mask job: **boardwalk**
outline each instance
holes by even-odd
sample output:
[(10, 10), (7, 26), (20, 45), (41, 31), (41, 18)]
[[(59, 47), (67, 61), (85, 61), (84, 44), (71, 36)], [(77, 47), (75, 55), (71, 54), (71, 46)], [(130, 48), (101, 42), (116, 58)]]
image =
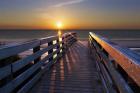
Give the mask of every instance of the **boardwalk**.
[[(78, 40), (77, 42), (77, 37), (76, 33), (65, 33), (61, 38), (58, 36), (52, 36), (44, 38), (29, 41), (13, 45), (5, 46), (0, 49), (0, 59), (12, 57), (16, 57), (13, 55), (18, 55), (24, 57), (13, 61), (8, 61), (8, 63), (2, 60), (3, 63), (0, 64), (0, 93), (139, 93), (140, 89), (140, 63), (140, 59), (139, 55), (125, 47), (121, 47), (105, 38), (90, 32), (88, 40)], [(28, 55), (24, 56), (21, 55), (27, 53)], [(28, 51), (32, 52), (29, 54)]]
[(103, 85), (102, 85), (100, 77), (96, 68), (95, 61), (89, 57), (87, 42), (88, 41), (79, 41), (77, 42), (69, 48), (69, 50), (60, 60), (60, 61), (55, 64), (54, 65), (49, 71), (45, 73), (37, 84), (33, 87), (29, 93), (103, 93)]

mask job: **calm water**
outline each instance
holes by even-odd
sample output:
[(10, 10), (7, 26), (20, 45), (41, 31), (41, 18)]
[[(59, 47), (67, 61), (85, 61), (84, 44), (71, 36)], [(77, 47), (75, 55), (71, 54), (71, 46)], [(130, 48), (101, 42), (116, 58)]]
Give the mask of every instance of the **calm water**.
[[(56, 35), (57, 33), (57, 31), (43, 30), (0, 30), (0, 41), (4, 41), (19, 40), (26, 40), (40, 38), (47, 37), (52, 35)], [(69, 31), (62, 31), (62, 33), (71, 32), (75, 32), (77, 33), (79, 38), (86, 38), (88, 37), (88, 33), (91, 32), (93, 32), (101, 35), (108, 38), (119, 39), (123, 39), (121, 38), (125, 39), (123, 38), (127, 39), (130, 38), (128, 39), (135, 38), (140, 38), (140, 30), (81, 30), (79, 31), (73, 30)]]
[[(110, 39), (119, 44), (127, 47), (130, 46), (129, 48), (133, 48), (133, 50), (139, 51), (140, 54), (140, 30), (72, 30), (70, 31), (62, 31), (62, 33), (72, 32), (76, 32), (79, 38), (88, 38), (88, 34), (89, 32), (93, 32), (100, 35)], [(11, 41), (9, 42), (14, 41), (18, 42), (25, 40), (29, 40), (33, 39), (42, 38), (54, 35), (58, 34), (57, 33), (57, 31), (45, 30), (0, 30), (0, 42)], [(139, 49), (134, 49), (137, 47)]]

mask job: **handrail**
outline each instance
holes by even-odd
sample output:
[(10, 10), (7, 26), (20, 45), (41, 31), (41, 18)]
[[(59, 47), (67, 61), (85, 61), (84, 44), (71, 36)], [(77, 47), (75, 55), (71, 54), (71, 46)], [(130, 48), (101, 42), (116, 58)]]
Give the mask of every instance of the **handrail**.
[[(72, 44), (76, 41), (76, 33), (66, 33), (60, 37), (58, 36), (54, 36), (38, 39), (33, 40), (26, 42), (16, 44), (3, 47), (0, 48), (0, 59), (4, 59), (11, 56), (15, 55), (19, 55), (18, 54), (28, 50), (32, 48), (33, 52), (32, 54), (15, 62), (9, 63), (5, 63), (5, 65), (1, 67), (0, 68), (0, 93), (8, 93), (15, 92), (20, 93), (27, 92), (35, 83), (41, 76), (45, 71), (47, 69), (57, 61), (62, 55), (62, 54), (66, 52), (66, 51), (70, 46)], [(49, 53), (42, 58), (41, 56), (45, 54), (47, 52)], [(45, 44), (47, 44), (47, 46), (43, 47), (41, 46)], [(53, 45), (53, 41), (56, 41), (55, 45), (54, 43)], [(62, 41), (59, 39), (62, 38)], [(55, 48), (55, 52), (54, 50)], [(1, 62), (0, 64), (1, 66)]]
[[(108, 64), (116, 64), (120, 66), (125, 72), (126, 73), (128, 74), (128, 78), (129, 76), (139, 87), (140, 85), (140, 59), (139, 55), (130, 50), (126, 48), (123, 48), (116, 44), (112, 42), (107, 39), (95, 34), (91, 32), (89, 34), (90, 49), (92, 49), (92, 51), (94, 47), (94, 53), (95, 51), (97, 55), (98, 54), (99, 54), (98, 56), (101, 62), (102, 61), (108, 61), (105, 63), (107, 68), (109, 68), (112, 66), (110, 65)], [(121, 92), (123, 91), (125, 93), (131, 93), (132, 91), (130, 92), (131, 89), (129, 87), (122, 78), (120, 78), (115, 82), (119, 84), (123, 84), (122, 85), (118, 85), (118, 87)], [(116, 71), (115, 65), (114, 68), (113, 68), (116, 73), (115, 69)], [(110, 70), (110, 73), (115, 75), (115, 73), (112, 73)], [(115, 76), (114, 79), (116, 79)], [(116, 77), (118, 77), (117, 75)], [(110, 67), (107, 67), (108, 66)], [(119, 82), (120, 80), (120, 83)]]

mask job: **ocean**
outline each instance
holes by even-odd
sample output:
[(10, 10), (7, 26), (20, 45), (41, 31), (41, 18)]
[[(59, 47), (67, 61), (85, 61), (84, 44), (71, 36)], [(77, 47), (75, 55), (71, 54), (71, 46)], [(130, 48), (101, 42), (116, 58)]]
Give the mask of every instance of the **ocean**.
[[(33, 39), (42, 38), (54, 35), (58, 34), (57, 33), (57, 31), (53, 30), (0, 30), (0, 41), (9, 41), (18, 40), (16, 41), (21, 40), (28, 40)], [(93, 32), (107, 38), (112, 39), (140, 39), (140, 30), (73, 30), (63, 31), (62, 29), (62, 33), (72, 32), (76, 32), (78, 36), (78, 38), (88, 38), (88, 34), (89, 32)]]
[[(138, 30), (113, 30), (109, 29), (111, 30), (64, 30), (60, 31), (63, 33), (72, 32), (76, 32), (79, 39), (83, 39), (88, 38), (88, 37), (89, 32), (92, 32), (100, 35), (111, 40), (112, 41), (120, 45), (120, 46), (124, 46), (130, 48), (130, 49), (135, 51), (139, 53), (140, 53), (140, 29)], [(9, 43), (14, 42), (20, 42), (34, 39), (48, 37), (48, 36), (57, 35), (57, 32), (59, 31), (53, 30), (0, 30), (0, 42), (1, 44), (7, 42)]]

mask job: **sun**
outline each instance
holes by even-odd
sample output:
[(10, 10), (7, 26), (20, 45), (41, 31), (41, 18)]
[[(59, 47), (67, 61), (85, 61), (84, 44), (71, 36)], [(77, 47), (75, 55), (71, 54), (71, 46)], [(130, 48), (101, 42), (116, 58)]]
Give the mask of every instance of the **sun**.
[(61, 21), (57, 21), (56, 24), (56, 25), (59, 29), (62, 28), (63, 25)]

